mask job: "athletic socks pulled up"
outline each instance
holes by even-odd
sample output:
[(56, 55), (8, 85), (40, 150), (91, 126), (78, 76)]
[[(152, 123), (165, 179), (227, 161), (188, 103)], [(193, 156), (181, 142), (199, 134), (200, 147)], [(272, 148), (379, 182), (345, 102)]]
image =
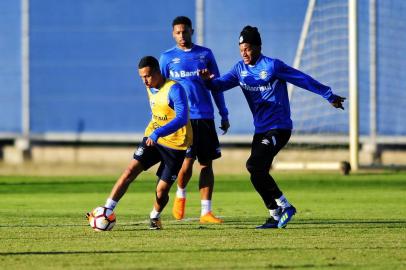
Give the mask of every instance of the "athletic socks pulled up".
[(114, 210), (114, 209), (116, 206), (118, 202), (115, 201), (110, 198), (109, 197), (106, 201), (105, 206), (107, 208)]
[(275, 200), (278, 206), (279, 206), (283, 209), (290, 207), (291, 205), (288, 201), (284, 195), (283, 194), (280, 198), (276, 199)]

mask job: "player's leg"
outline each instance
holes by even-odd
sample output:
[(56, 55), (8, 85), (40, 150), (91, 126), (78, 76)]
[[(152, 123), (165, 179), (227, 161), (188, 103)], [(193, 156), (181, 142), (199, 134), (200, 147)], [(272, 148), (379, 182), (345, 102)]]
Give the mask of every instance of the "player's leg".
[(211, 200), (214, 186), (214, 176), (212, 164), (212, 163), (211, 159), (210, 161), (200, 162), (200, 166), (199, 185), (200, 195), (202, 200)]
[(288, 203), (282, 192), (269, 172), (273, 159), (279, 151), (287, 142), (290, 136), (290, 130), (274, 130), (264, 134), (255, 134), (252, 143), (251, 155), (247, 162), (247, 168), (250, 173), (250, 177), (252, 184), (263, 200), (265, 205), (269, 211), (270, 216), (265, 223), (257, 228), (277, 228), (279, 225), (279, 221), (283, 211), (287, 205), (282, 205), (276, 202), (281, 198), (285, 198), (285, 202)]
[(212, 195), (214, 187), (214, 175), (212, 165), (212, 161), (208, 161), (204, 162), (201, 162), (200, 165), (199, 188), (201, 200), (201, 210), (200, 223), (222, 223), (223, 220), (213, 215), (212, 210)]
[(193, 168), (193, 166), (195, 159), (191, 157), (186, 157), (183, 162), (182, 167), (180, 170), (178, 175), (177, 190), (172, 211), (172, 213), (175, 219), (179, 220), (183, 219), (185, 214), (186, 196), (186, 187), (192, 176)]
[(150, 229), (154, 230), (155, 229), (162, 229), (162, 224), (160, 218), (160, 216), (163, 210), (167, 204), (169, 199), (169, 192), (171, 187), (173, 183), (173, 181), (168, 182), (161, 179), (160, 179), (157, 184), (156, 189), (156, 200), (155, 200), (153, 208), (150, 214)]
[[(276, 203), (281, 211), (280, 217), (278, 223), (278, 228), (285, 228), (287, 224), (296, 213), (296, 209), (293, 205), (292, 206), (284, 195), (278, 196), (279, 194), (275, 196), (274, 195)], [(269, 140), (273, 142), (274, 147), (273, 150), (274, 156), (286, 145), (290, 138), (291, 134), (291, 130), (274, 130), (269, 132), (265, 135)]]
[(160, 161), (160, 156), (158, 150), (153, 146), (145, 146), (146, 139), (145, 137), (133, 155), (133, 159), (128, 166), (117, 180), (104, 206), (111, 209), (114, 209), (121, 198), (125, 193), (128, 187), (137, 176), (144, 170), (146, 170)]
[(183, 162), (181, 170), (179, 172), (178, 177), (177, 190), (172, 211), (173, 216), (176, 220), (180, 220), (184, 218), (185, 214), (186, 200), (186, 187), (192, 176), (193, 170), (193, 165), (196, 159), (196, 146), (198, 139), (197, 133), (198, 123), (199, 120), (193, 119), (190, 120), (193, 132), (193, 142), (191, 146), (186, 150), (185, 158)]
[[(117, 203), (125, 193), (127, 191), (128, 187), (132, 182), (144, 169), (143, 165), (137, 160), (133, 159), (128, 166), (117, 180), (111, 191), (110, 195), (109, 196), (109, 200), (113, 202), (110, 203)], [(107, 207), (112, 209), (116, 206), (108, 205), (110, 207)]]
[(273, 228), (277, 228), (278, 223), (281, 212), (272, 194), (282, 194), (282, 193), (269, 173), (269, 170), (274, 156), (270, 152), (267, 145), (262, 142), (263, 140), (264, 134), (255, 134), (252, 143), (251, 154), (246, 164), (247, 169), (250, 174), (250, 179), (254, 187), (261, 197), (266, 207), (269, 211), (270, 217), (266, 220), (264, 224), (257, 227), (258, 229)]
[(173, 183), (172, 181), (170, 182), (165, 181), (161, 179), (160, 179), (156, 187), (156, 199), (154, 205), (155, 210), (158, 212), (162, 212), (166, 205), (167, 205), (169, 198), (169, 191)]
[(150, 214), (150, 229), (161, 229), (162, 227), (160, 219), (160, 216), (167, 203), (169, 199), (169, 192), (171, 187), (175, 181), (182, 166), (185, 155), (186, 150), (177, 150), (164, 147), (156, 144), (156, 148), (157, 148), (161, 157), (161, 163), (158, 169), (157, 174), (160, 180), (158, 182), (156, 188), (156, 199), (152, 210)]
[(201, 199), (201, 210), (200, 223), (222, 223), (223, 220), (213, 215), (212, 208), (212, 201), (214, 186), (213, 160), (221, 157), (220, 145), (215, 128), (215, 124), (213, 119), (200, 119), (194, 134), (197, 138), (195, 147), (196, 155), (200, 165), (199, 184), (199, 188)]

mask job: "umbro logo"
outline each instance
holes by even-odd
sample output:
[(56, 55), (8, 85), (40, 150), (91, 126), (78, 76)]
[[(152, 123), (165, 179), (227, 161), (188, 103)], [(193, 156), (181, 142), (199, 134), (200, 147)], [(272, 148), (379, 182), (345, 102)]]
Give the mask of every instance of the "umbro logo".
[[(265, 138), (260, 142), (265, 145), (269, 145), (271, 142), (269, 139)], [(273, 135), (271, 138), (272, 142), (273, 145), (276, 146), (276, 139)]]
[(267, 139), (263, 139), (261, 143), (265, 145), (269, 145), (270, 143), (271, 142)]
[(175, 65), (176, 64), (180, 63), (180, 60), (182, 59), (178, 58), (173, 58), (172, 61)]

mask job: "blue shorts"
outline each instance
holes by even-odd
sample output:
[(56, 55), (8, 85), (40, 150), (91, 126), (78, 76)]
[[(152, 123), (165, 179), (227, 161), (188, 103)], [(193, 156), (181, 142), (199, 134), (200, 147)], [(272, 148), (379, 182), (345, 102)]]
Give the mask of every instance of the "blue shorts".
[(184, 161), (186, 150), (179, 150), (173, 149), (157, 144), (153, 146), (147, 146), (146, 143), (147, 137), (144, 137), (142, 142), (138, 147), (133, 156), (133, 158), (139, 161), (143, 166), (145, 171), (160, 161), (160, 165), (157, 171), (156, 175), (162, 180), (168, 183), (172, 183), (175, 181)]
[(200, 163), (211, 161), (220, 157), (221, 157), (221, 153), (219, 141), (215, 127), (214, 119), (191, 119), (191, 123), (193, 131), (193, 141), (192, 145), (188, 148), (186, 153), (186, 157), (195, 159), (197, 158)]

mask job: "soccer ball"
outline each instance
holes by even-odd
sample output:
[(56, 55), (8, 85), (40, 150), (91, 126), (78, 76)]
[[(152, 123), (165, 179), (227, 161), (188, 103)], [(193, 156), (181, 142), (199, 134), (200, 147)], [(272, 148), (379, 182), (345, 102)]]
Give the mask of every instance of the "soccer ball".
[(97, 207), (90, 212), (89, 221), (90, 226), (96, 231), (107, 231), (111, 230), (114, 226), (116, 222), (116, 218), (115, 214), (112, 209), (101, 206)]

